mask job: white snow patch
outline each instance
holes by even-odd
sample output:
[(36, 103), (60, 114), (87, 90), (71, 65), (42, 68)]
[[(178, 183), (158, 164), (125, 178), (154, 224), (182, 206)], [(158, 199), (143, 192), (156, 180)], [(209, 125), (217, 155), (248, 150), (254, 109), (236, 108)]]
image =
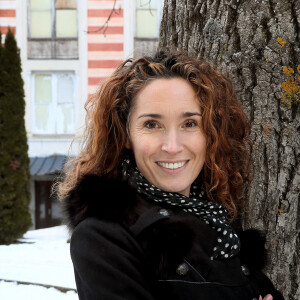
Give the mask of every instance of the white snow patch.
[(13, 282), (8, 282), (0, 281), (0, 295), (2, 300), (54, 300), (52, 299), (59, 300), (78, 300), (78, 295), (74, 291), (70, 291), (63, 293), (54, 288), (47, 288), (39, 286), (29, 285), (18, 284)]
[[(70, 244), (66, 241), (70, 238), (67, 229), (64, 225), (51, 228), (29, 231), (19, 241), (24, 243), (17, 244), (5, 245), (0, 245), (0, 279), (43, 284), (76, 289), (73, 267), (70, 255)], [(36, 286), (16, 284), (7, 282), (0, 281), (0, 299), (6, 300), (11, 299), (15, 300), (36, 299), (49, 299), (42, 295), (45, 293), (51, 294), (52, 299), (78, 299), (76, 292), (63, 293), (55, 289)], [(26, 292), (32, 289), (32, 294), (41, 292), (42, 294), (37, 298), (32, 297), (28, 298), (25, 297), (13, 296), (13, 293), (19, 291), (26, 294), (31, 295), (31, 292)], [(57, 296), (52, 293), (62, 294), (62, 296)], [(9, 296), (2, 297), (8, 292)], [(77, 298), (73, 298), (75, 294)]]

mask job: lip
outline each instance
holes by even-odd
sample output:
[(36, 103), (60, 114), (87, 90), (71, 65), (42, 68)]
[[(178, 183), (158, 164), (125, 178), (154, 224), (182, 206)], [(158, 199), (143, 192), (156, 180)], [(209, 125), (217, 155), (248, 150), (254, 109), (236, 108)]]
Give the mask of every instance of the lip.
[(161, 160), (155, 162), (157, 163), (159, 162), (164, 163), (177, 163), (185, 161), (189, 161), (189, 159), (180, 159), (182, 160), (171, 161), (165, 160)]
[(160, 161), (158, 162), (169, 163), (176, 163), (184, 161), (186, 161), (186, 162), (183, 166), (176, 169), (169, 169), (164, 167), (160, 165), (156, 162), (156, 165), (164, 172), (170, 175), (174, 175), (182, 172), (187, 166), (189, 162), (189, 160), (179, 160), (175, 161)]

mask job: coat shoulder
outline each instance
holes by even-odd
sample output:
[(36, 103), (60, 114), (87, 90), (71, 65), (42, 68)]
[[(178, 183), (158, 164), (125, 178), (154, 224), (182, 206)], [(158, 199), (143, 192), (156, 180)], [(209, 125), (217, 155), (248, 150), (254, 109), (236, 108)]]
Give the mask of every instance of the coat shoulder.
[(128, 251), (140, 251), (139, 245), (127, 229), (119, 223), (111, 221), (103, 220), (93, 217), (88, 217), (78, 224), (74, 230), (71, 237), (71, 253), (76, 249), (75, 251), (81, 251), (88, 243), (89, 247), (89, 253), (93, 247), (104, 247), (104, 246), (108, 248), (117, 247), (121, 249), (128, 249)]

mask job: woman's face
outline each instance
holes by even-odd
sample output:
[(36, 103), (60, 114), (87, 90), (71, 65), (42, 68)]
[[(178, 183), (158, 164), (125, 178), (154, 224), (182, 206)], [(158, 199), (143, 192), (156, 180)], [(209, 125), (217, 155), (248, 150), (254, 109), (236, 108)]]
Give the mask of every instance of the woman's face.
[(147, 84), (136, 96), (136, 101), (130, 119), (129, 132), (130, 136), (128, 141), (127, 146), (133, 150), (137, 166), (146, 179), (155, 186), (165, 191), (180, 193), (189, 197), (190, 186), (199, 174), (204, 164), (206, 151), (206, 138), (202, 128), (201, 115), (200, 107), (195, 93), (190, 83), (182, 78), (173, 78), (171, 79), (156, 79)]

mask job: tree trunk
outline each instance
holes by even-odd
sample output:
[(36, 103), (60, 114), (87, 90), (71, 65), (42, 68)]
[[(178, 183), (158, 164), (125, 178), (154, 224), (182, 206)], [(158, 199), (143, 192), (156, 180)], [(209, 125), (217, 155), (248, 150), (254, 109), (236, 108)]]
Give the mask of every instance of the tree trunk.
[(249, 201), (243, 224), (245, 228), (255, 228), (265, 231), (267, 239), (266, 247), (269, 253), (270, 261), (265, 270), (279, 290), (283, 292), (286, 299), (300, 300), (300, 271), (299, 267), (300, 249), (300, 222), (299, 209), (300, 170), (299, 163), (300, 157), (299, 148), (300, 140), (299, 136), (300, 120), (299, 116), (300, 84), (300, 0), (165, 0), (161, 32), (161, 45), (185, 50), (209, 61), (225, 74), (230, 77), (248, 115), (251, 123), (251, 136), (253, 143), (252, 156), (252, 179), (246, 190)]

